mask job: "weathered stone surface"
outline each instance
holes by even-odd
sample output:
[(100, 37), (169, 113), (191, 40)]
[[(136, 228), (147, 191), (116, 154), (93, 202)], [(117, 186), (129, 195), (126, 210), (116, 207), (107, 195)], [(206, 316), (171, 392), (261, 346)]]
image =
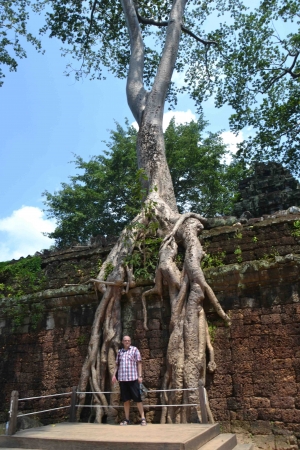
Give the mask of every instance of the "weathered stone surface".
[[(256, 223), (251, 227), (247, 225), (241, 228), (242, 237), (237, 240), (235, 227), (227, 227), (205, 231), (202, 238), (209, 253), (213, 255), (226, 248), (225, 265), (205, 270), (205, 274), (223, 307), (231, 315), (232, 327), (225, 327), (209, 304), (204, 304), (210, 324), (216, 326), (214, 333), (214, 344), (217, 369), (214, 374), (208, 374), (207, 390), (215, 420), (222, 422), (227, 431), (249, 430), (256, 438), (269, 433), (288, 432), (284, 439), (300, 430), (300, 281), (300, 244), (291, 235), (293, 222), (300, 219), (300, 215), (288, 215), (283, 218), (270, 219)], [(27, 333), (12, 333), (9, 320), (0, 314), (0, 384), (0, 421), (6, 422), (10, 393), (14, 389), (20, 390), (20, 397), (67, 392), (78, 383), (81, 367), (86, 355), (94, 312), (99, 302), (92, 289), (87, 286), (62, 287), (69, 275), (57, 276), (66, 264), (70, 275), (73, 262), (84, 272), (86, 278), (99, 259), (105, 258), (105, 251), (93, 248), (65, 253), (45, 258), (43, 263), (46, 270), (53, 274), (53, 288), (36, 294), (37, 301), (41, 299), (45, 305), (45, 316), (37, 331), (32, 330), (29, 320)], [(125, 295), (122, 301), (122, 318), (125, 332), (132, 336), (133, 343), (139, 347), (144, 361), (144, 382), (148, 388), (160, 388), (165, 365), (170, 311), (167, 297), (162, 303), (154, 296), (147, 299), (148, 319), (148, 331), (144, 331), (142, 305), (140, 300), (142, 288), (136, 288), (129, 300)], [(54, 407), (68, 405), (69, 398), (62, 398), (19, 403), (23, 412)], [(238, 264), (234, 252), (238, 245), (242, 250), (242, 255), (262, 255), (263, 260), (248, 260)], [(273, 436), (263, 440), (285, 448), (284, 440), (276, 443)], [(55, 420), (63, 420), (67, 414), (66, 409), (56, 413)], [(55, 417), (46, 414), (42, 417), (45, 424)], [(151, 402), (158, 403), (160, 398), (152, 393)], [(156, 409), (151, 417), (159, 421), (159, 413)], [(289, 238), (282, 241), (282, 236)], [(259, 241), (253, 242), (255, 236)]]
[(275, 162), (257, 163), (254, 168), (254, 174), (240, 183), (239, 189), (242, 200), (234, 206), (233, 214), (239, 217), (246, 211), (250, 211), (250, 217), (257, 217), (274, 213), (275, 211), (288, 209), (291, 205), (300, 205), (300, 197), (299, 184), (289, 171), (280, 164)]

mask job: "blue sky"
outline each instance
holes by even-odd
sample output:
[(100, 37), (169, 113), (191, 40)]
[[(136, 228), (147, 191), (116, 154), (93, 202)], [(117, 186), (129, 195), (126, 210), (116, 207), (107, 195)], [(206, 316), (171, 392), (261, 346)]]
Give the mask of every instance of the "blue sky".
[[(86, 159), (101, 152), (106, 146), (102, 141), (108, 139), (110, 129), (115, 129), (115, 120), (123, 124), (126, 116), (130, 122), (134, 120), (127, 105), (125, 91), (125, 81), (116, 79), (109, 75), (107, 81), (91, 81), (87, 79), (77, 82), (63, 74), (68, 61), (60, 55), (60, 42), (44, 37), (43, 46), (46, 51), (43, 56), (26, 44), (28, 58), (19, 61), (18, 72), (8, 72), (0, 91), (1, 104), (0, 109), (1, 136), (0, 159), (0, 261), (15, 259), (49, 247), (53, 242), (41, 233), (54, 230), (55, 225), (43, 212), (43, 203), (42, 192), (46, 190), (53, 192), (59, 189), (61, 182), (67, 182), (69, 176), (75, 173), (74, 165), (70, 164), (74, 153)], [(224, 138), (227, 143), (234, 143), (242, 137), (236, 138), (230, 133), (228, 124), (229, 108), (215, 109), (211, 100), (205, 106), (205, 117), (210, 121), (210, 131), (225, 130)], [(187, 97), (181, 97), (175, 112), (166, 114), (169, 120), (174, 114), (178, 121), (185, 122), (195, 118), (193, 104)]]

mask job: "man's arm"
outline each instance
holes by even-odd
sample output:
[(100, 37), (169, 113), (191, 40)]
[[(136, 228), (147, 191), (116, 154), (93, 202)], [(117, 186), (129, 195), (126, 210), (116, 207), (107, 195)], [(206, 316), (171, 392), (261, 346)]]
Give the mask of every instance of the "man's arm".
[(138, 378), (138, 380), (141, 384), (143, 378), (142, 375), (142, 361), (137, 361)]

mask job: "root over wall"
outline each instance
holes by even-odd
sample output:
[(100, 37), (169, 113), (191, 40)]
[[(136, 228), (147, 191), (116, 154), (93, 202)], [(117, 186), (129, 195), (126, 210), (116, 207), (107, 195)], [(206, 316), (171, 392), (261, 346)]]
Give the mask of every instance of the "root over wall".
[[(211, 408), (216, 421), (222, 422), (224, 431), (238, 431), (245, 430), (255, 435), (293, 435), (300, 440), (300, 239), (291, 234), (294, 216), (260, 222), (250, 227), (224, 227), (205, 232), (202, 238), (207, 253), (220, 259), (221, 251), (224, 265), (205, 269), (206, 279), (213, 288), (222, 306), (231, 319), (232, 327), (227, 327), (207, 304), (206, 311), (209, 322), (209, 331), (214, 348), (217, 367), (215, 374), (208, 374), (207, 387)], [(91, 266), (108, 251), (100, 247), (91, 249), (79, 249), (43, 258), (44, 271), (49, 274), (49, 289), (40, 295), (45, 306), (44, 316), (35, 332), (31, 329), (30, 320), (13, 333), (9, 320), (0, 312), (0, 423), (7, 420), (10, 392), (15, 389), (24, 397), (70, 391), (71, 387), (77, 385), (82, 365), (86, 355), (92, 321), (97, 304), (93, 290), (87, 286), (62, 288), (75, 265), (74, 273), (81, 278), (88, 277)], [(147, 297), (148, 320), (148, 331), (144, 329), (141, 295), (145, 287), (137, 287), (131, 291), (131, 296), (121, 298), (123, 333), (131, 335), (134, 343), (140, 348), (144, 362), (144, 382), (148, 388), (160, 388), (166, 368), (165, 357), (169, 334), (170, 305), (166, 294), (162, 301), (155, 295)], [(66, 401), (61, 398), (20, 404), (23, 411), (42, 409), (65, 405)], [(68, 410), (63, 410), (55, 416), (40, 415), (42, 423), (65, 419)], [(150, 408), (147, 412), (148, 420), (159, 421), (159, 411)], [(157, 404), (161, 398), (151, 393), (144, 404)], [(64, 279), (63, 265), (69, 269)]]

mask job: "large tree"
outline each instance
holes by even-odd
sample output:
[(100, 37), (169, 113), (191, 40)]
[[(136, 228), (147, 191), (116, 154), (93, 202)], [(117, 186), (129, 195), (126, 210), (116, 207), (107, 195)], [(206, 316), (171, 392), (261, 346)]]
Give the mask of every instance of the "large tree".
[[(204, 21), (214, 8), (227, 9), (226, 0), (211, 1), (163, 0), (144, 1), (122, 0), (96, 0), (84, 2), (80, 0), (55, 0), (46, 2), (49, 8), (47, 25), (51, 30), (51, 36), (57, 36), (70, 46), (65, 50), (82, 62), (76, 73), (78, 76), (93, 69), (96, 77), (101, 77), (101, 66), (105, 66), (118, 77), (127, 76), (127, 97), (129, 106), (139, 127), (136, 150), (138, 167), (141, 172), (141, 183), (145, 193), (143, 207), (127, 227), (121, 233), (117, 243), (108, 256), (94, 282), (102, 297), (96, 312), (89, 345), (88, 354), (83, 366), (79, 386), (80, 392), (84, 392), (89, 383), (95, 405), (107, 406), (107, 398), (100, 392), (104, 390), (111, 377), (122, 331), (120, 297), (137, 284), (133, 276), (133, 256), (139, 248), (143, 249), (147, 239), (161, 239), (154, 287), (143, 293), (142, 299), (147, 327), (146, 299), (149, 294), (162, 295), (163, 285), (168, 284), (171, 309), (170, 334), (166, 358), (166, 369), (163, 379), (163, 388), (196, 388), (200, 379), (205, 385), (206, 369), (214, 371), (215, 365), (203, 303), (205, 297), (210, 301), (221, 318), (229, 323), (229, 318), (223, 310), (205, 278), (200, 266), (204, 253), (198, 237), (208, 220), (194, 212), (179, 214), (166, 155), (162, 123), (166, 98), (173, 99), (172, 76), (174, 70), (184, 70), (187, 66), (198, 67), (200, 61), (206, 58), (209, 47), (217, 43), (204, 38), (202, 29)], [(173, 394), (165, 393), (162, 400), (168, 404), (198, 403), (198, 391), (177, 391)], [(161, 421), (177, 422), (190, 420), (191, 410), (183, 408), (163, 410)], [(185, 254), (182, 269), (175, 264), (179, 246)], [(96, 408), (96, 421), (101, 423), (102, 415), (109, 412), (104, 408)], [(239, 9), (239, 0), (227, 2), (233, 13)], [(80, 394), (80, 403), (84, 403), (85, 395)], [(201, 412), (197, 406), (197, 414), (201, 421)], [(207, 348), (209, 356), (208, 364), (205, 357)]]
[[(101, 234), (116, 236), (134, 217), (140, 208), (142, 195), (136, 161), (136, 150), (137, 132), (135, 128), (127, 123), (125, 128), (118, 124), (116, 130), (111, 131), (110, 140), (106, 142), (107, 150), (86, 162), (78, 155), (74, 161), (79, 173), (71, 177), (71, 182), (62, 184), (61, 189), (53, 193), (46, 191), (44, 193), (48, 216), (57, 220), (57, 228), (47, 236), (55, 239), (56, 246), (65, 247), (76, 243), (86, 243), (94, 236)], [(181, 213), (191, 210), (207, 217), (230, 214), (237, 195), (238, 182), (245, 176), (246, 171), (242, 164), (233, 161), (228, 165), (225, 160), (230, 158), (230, 153), (223, 141), (220, 133), (205, 133), (206, 122), (201, 118), (196, 122), (177, 125), (172, 119), (164, 134), (167, 160), (173, 182), (178, 208)]]

